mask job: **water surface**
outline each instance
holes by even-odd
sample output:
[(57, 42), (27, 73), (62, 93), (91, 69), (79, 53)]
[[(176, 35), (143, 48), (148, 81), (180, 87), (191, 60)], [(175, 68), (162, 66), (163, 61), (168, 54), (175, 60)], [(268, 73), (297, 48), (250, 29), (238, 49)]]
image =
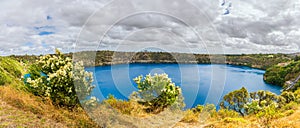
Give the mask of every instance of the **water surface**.
[(92, 94), (101, 100), (105, 99), (110, 94), (114, 95), (116, 98), (121, 99), (127, 100), (130, 95), (133, 91), (137, 91), (136, 85), (133, 80), (136, 76), (158, 73), (167, 73), (172, 80), (177, 86), (181, 86), (187, 109), (188, 108), (193, 107), (199, 104), (213, 103), (218, 105), (218, 103), (224, 95), (234, 90), (240, 89), (241, 87), (245, 87), (250, 92), (261, 90), (268, 90), (279, 95), (281, 87), (267, 84), (263, 80), (263, 75), (265, 71), (257, 69), (241, 66), (210, 64), (121, 64), (119, 65), (108, 66), (104, 66), (90, 67), (85, 69), (88, 71), (92, 71), (94, 74), (94, 83), (96, 86)]

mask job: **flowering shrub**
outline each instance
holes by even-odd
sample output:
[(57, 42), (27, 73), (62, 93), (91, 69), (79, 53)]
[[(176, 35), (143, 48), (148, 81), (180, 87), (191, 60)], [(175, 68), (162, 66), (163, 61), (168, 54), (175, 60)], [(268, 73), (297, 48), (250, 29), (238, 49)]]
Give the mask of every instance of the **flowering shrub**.
[(134, 93), (139, 100), (138, 102), (147, 106), (149, 106), (149, 111), (152, 112), (159, 112), (166, 108), (166, 107), (170, 106), (174, 104), (179, 105), (179, 107), (183, 107), (184, 105), (180, 87), (176, 86), (175, 85), (168, 76), (167, 74), (155, 74), (154, 76), (148, 75), (143, 79), (143, 76), (140, 76), (134, 79), (138, 86), (139, 91), (136, 93)]
[(52, 55), (41, 56), (39, 61), (35, 64), (30, 67), (30, 72), (31, 76), (26, 81), (27, 89), (32, 92), (36, 95), (48, 97), (52, 100), (53, 104), (60, 106), (71, 107), (76, 106), (79, 102), (79, 100), (85, 100), (86, 96), (89, 95), (93, 88), (92, 83), (93, 79), (92, 78), (92, 74), (85, 71), (82, 63), (80, 62), (76, 63), (73, 65), (72, 61), (69, 57), (65, 57), (60, 51), (56, 50), (56, 54)]

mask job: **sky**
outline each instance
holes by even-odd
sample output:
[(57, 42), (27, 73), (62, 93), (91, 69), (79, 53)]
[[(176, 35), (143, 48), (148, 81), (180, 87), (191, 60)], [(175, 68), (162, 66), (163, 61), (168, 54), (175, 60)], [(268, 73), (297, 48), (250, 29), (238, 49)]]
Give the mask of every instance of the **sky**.
[(89, 50), (139, 51), (146, 50), (159, 50), (169, 52), (185, 52), (211, 54), (215, 53), (222, 54), (261, 53), (290, 53), (299, 52), (300, 40), (300, 0), (209, 0), (97, 0), (28, 0), (24, 1), (16, 0), (0, 0), (0, 55), (5, 55), (44, 54), (53, 53), (55, 48), (57, 48), (64, 52), (71, 52)]

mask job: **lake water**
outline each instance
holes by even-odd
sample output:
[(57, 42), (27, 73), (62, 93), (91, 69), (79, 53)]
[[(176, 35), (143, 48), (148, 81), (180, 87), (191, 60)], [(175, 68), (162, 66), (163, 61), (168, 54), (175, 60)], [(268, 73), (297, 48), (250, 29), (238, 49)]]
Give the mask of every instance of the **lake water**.
[(119, 64), (121, 65), (89, 67), (85, 69), (94, 73), (94, 84), (97, 87), (93, 90), (92, 94), (101, 100), (105, 99), (110, 94), (114, 95), (116, 98), (126, 100), (133, 91), (137, 91), (137, 86), (133, 80), (136, 76), (158, 73), (167, 73), (174, 83), (182, 88), (183, 95), (185, 99), (186, 108), (190, 108), (200, 104), (212, 103), (217, 105), (224, 95), (234, 90), (240, 89), (241, 87), (245, 87), (250, 92), (261, 90), (268, 90), (276, 94), (280, 94), (281, 87), (267, 84), (263, 81), (263, 75), (265, 71), (257, 69), (242, 66), (238, 66), (217, 64)]

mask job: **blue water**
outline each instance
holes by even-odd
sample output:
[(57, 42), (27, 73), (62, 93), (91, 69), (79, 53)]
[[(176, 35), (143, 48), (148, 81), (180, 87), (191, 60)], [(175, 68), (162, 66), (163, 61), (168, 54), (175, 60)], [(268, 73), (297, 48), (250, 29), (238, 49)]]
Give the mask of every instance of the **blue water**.
[(105, 99), (110, 94), (114, 95), (116, 98), (126, 100), (133, 91), (137, 91), (136, 85), (133, 80), (136, 76), (158, 73), (167, 73), (174, 83), (182, 88), (182, 92), (185, 99), (186, 108), (190, 108), (200, 104), (212, 103), (217, 105), (224, 95), (234, 90), (240, 89), (241, 87), (245, 87), (250, 92), (261, 90), (268, 90), (276, 94), (280, 94), (281, 87), (267, 84), (263, 81), (263, 74), (266, 71), (247, 67), (229, 65), (209, 64), (119, 64), (121, 65), (89, 67), (85, 69), (94, 73), (94, 84), (97, 87), (93, 90), (92, 94), (101, 100)]

